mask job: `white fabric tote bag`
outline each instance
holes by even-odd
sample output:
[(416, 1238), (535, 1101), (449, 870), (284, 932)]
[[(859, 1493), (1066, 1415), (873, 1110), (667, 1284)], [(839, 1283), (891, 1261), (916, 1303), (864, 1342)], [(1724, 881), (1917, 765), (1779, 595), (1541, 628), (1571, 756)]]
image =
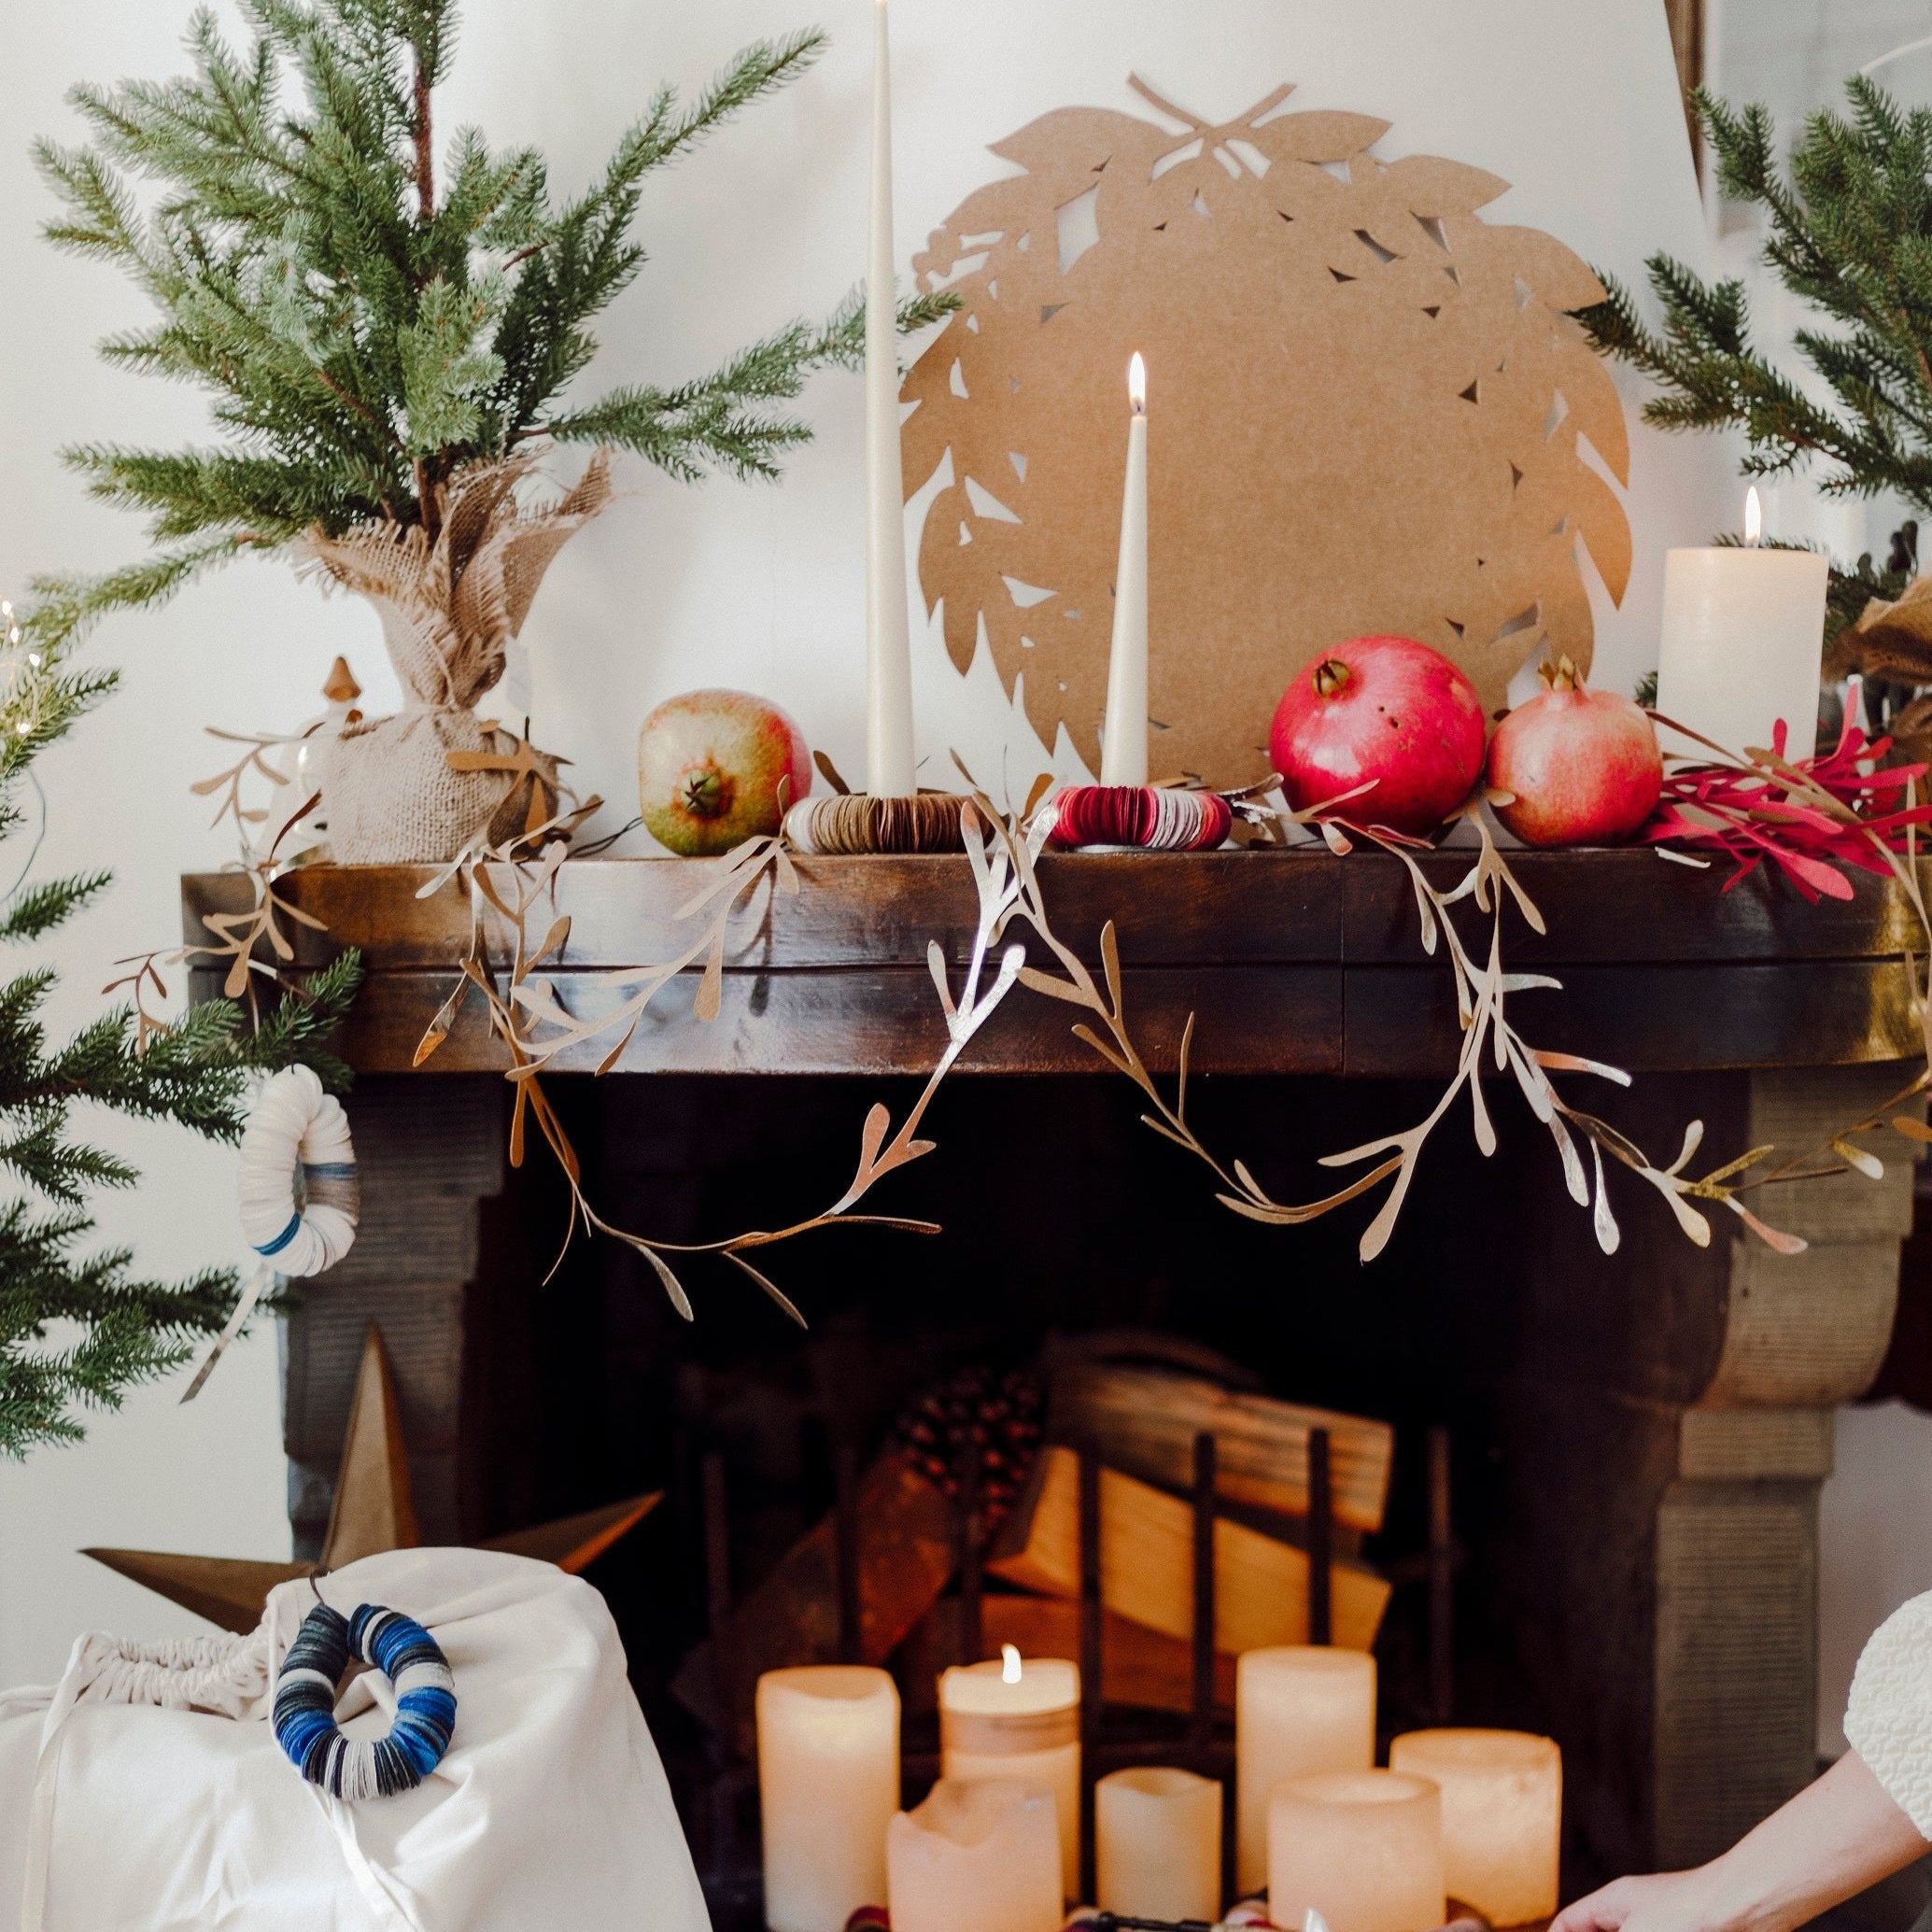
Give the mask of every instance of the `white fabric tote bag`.
[[(658, 1756), (625, 1673), (623, 1650), (601, 1596), (547, 1563), (470, 1549), (416, 1549), (371, 1557), (321, 1579), (321, 1595), (346, 1615), (364, 1601), (386, 1604), (427, 1626), (450, 1660), (459, 1707), (452, 1747), (417, 1789), (350, 1807), (304, 1782), (275, 1743), (269, 1718), (276, 1670), (317, 1596), (305, 1579), (277, 1587), (255, 1633), (141, 1647), (97, 1634), (80, 1639), (60, 1685), (0, 1693), (0, 1927), (19, 1902), (22, 1932), (710, 1932), (707, 1913)], [(350, 1736), (382, 1734), (394, 1700), (380, 1672), (363, 1671), (344, 1691), (336, 1714)]]

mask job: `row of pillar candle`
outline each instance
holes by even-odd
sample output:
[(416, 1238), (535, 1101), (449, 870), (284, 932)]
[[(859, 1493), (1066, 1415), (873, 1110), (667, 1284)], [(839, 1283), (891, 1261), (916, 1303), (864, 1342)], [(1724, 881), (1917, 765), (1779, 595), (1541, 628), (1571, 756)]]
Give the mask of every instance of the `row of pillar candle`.
[[(1060, 1658), (1022, 1661), (1009, 1648), (1004, 1660), (951, 1669), (940, 1677), (941, 1780), (916, 1812), (899, 1811), (899, 1700), (889, 1674), (865, 1666), (813, 1666), (767, 1672), (756, 1699), (767, 1922), (772, 1932), (839, 1932), (853, 1909), (887, 1902), (895, 1932), (1054, 1932), (1078, 1884), (1080, 1774), (1079, 1667)], [(1375, 1770), (1375, 1665), (1367, 1654), (1318, 1645), (1249, 1651), (1238, 1659), (1236, 1700), (1236, 1883), (1243, 1896), (1267, 1889), (1274, 1923), (1299, 1926), (1311, 1907), (1337, 1932), (1419, 1932), (1441, 1922), (1445, 1897), (1460, 1899), (1501, 1926), (1548, 1917), (1557, 1906), (1561, 1760), (1552, 1741), (1512, 1731), (1438, 1729), (1396, 1738), (1388, 1770)], [(1221, 1785), (1182, 1770), (1143, 1766), (1098, 1781), (1094, 1810), (1097, 1904), (1104, 1910), (1151, 1918), (1215, 1920), (1221, 1905)]]

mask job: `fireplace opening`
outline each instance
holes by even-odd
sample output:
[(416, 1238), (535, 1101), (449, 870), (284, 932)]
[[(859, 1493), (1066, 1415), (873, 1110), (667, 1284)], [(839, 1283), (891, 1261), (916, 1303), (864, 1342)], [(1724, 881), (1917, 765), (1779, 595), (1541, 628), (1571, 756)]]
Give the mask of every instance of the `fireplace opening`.
[[(1391, 1586), (1376, 1637), (1382, 1735), (1445, 1719), (1551, 1733), (1566, 1756), (1566, 1893), (1640, 1862), (1658, 1843), (1657, 1545), (1674, 1474), (1658, 1446), (1677, 1426), (1666, 1372), (1711, 1347), (1682, 1243), (1641, 1182), (1624, 1187), (1624, 1250), (1608, 1260), (1565, 1193), (1543, 1127), (1500, 1095), (1501, 1152), (1485, 1163), (1458, 1119), (1431, 1140), (1394, 1241), (1368, 1268), (1355, 1254), (1366, 1206), (1289, 1230), (1252, 1225), (1216, 1203), (1212, 1176), (1141, 1125), (1131, 1089), (1109, 1078), (955, 1080), (928, 1116), (937, 1150), (885, 1184), (880, 1207), (940, 1221), (942, 1235), (832, 1227), (756, 1257), (810, 1319), (803, 1332), (726, 1263), (697, 1259), (682, 1270), (698, 1319), (684, 1322), (642, 1259), (613, 1241), (577, 1242), (541, 1289), (566, 1206), (549, 1163), (531, 1162), (483, 1212), (482, 1264), (466, 1295), (458, 1506), (466, 1533), (484, 1534), (648, 1488), (666, 1500), (598, 1569), (721, 1925), (757, 1924), (755, 1778), (748, 1760), (748, 1689), (706, 1695), (705, 1640), (817, 1530), (836, 1541), (839, 1495), (895, 1443), (907, 1406), (965, 1370), (1029, 1375), (1051, 1396), (1056, 1365), (1089, 1355), (1155, 1362), (1288, 1402), (1389, 1424), (1394, 1433), (1386, 1514), (1372, 1535), (1335, 1524), (1334, 1560), (1367, 1564)], [(811, 1211), (844, 1187), (870, 1102), (904, 1108), (910, 1081), (661, 1077), (554, 1085), (603, 1212), (617, 1224), (682, 1241)], [(1387, 1081), (1226, 1077), (1200, 1082), (1191, 1103), (1209, 1144), (1239, 1152), (1278, 1200), (1306, 1199), (1337, 1184), (1316, 1157), (1414, 1121), (1438, 1090)], [(949, 1568), (938, 1606), (888, 1657), (905, 1697), (909, 1803), (934, 1769), (933, 1671), (958, 1658), (960, 1574)], [(1610, 1114), (1639, 1134), (1696, 1108), (1741, 1132), (1746, 1077), (1648, 1078)], [(1199, 1713), (1107, 1706), (1107, 1733), (1185, 1763), (1201, 1756)], [(813, 1604), (796, 1607), (797, 1652), (765, 1661), (833, 1661), (841, 1655), (835, 1547)], [(1452, 1541), (1431, 1551), (1431, 1461), (1446, 1454)], [(1733, 1812), (1789, 1767), (1741, 1767)], [(1305, 1550), (1309, 1523), (1282, 1517), (1266, 1529)]]

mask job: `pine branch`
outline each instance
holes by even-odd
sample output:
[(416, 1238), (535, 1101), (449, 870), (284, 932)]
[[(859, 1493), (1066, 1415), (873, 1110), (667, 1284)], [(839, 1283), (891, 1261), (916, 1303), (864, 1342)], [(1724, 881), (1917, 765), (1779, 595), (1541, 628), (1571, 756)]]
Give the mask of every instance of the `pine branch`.
[[(85, 1409), (116, 1404), (128, 1387), (170, 1372), (228, 1319), (238, 1288), (231, 1273), (208, 1270), (176, 1285), (135, 1279), (126, 1249), (80, 1250), (93, 1225), (88, 1204), (95, 1189), (128, 1189), (140, 1178), (126, 1160), (73, 1132), (73, 1110), (84, 1103), (130, 1117), (169, 1121), (225, 1142), (240, 1137), (250, 1070), (304, 1062), (338, 1091), (350, 1076), (330, 1045), (360, 980), (360, 960), (350, 952), (304, 980), (294, 980), (255, 1025), (233, 1001), (208, 1001), (162, 1024), (124, 1006), (108, 1009), (56, 1046), (47, 1041), (43, 1010), (57, 977), (49, 966), (35, 966), (0, 982), (0, 1164), (27, 1192), (0, 1206), (0, 1454), (21, 1457), (35, 1445), (78, 1439)], [(25, 818), (13, 794), (35, 757), (115, 685), (112, 671), (66, 670), (59, 660), (90, 617), (129, 585), (43, 585), (41, 602), (5, 625), (20, 672), (0, 704), (0, 840), (20, 833)], [(106, 889), (108, 875), (95, 871), (35, 882), (0, 904), (0, 939), (41, 938)], [(149, 964), (140, 980), (165, 992)], [(190, 559), (159, 559), (178, 574)], [(156, 590), (152, 569), (135, 589)]]
[[(810, 374), (824, 366), (859, 366), (864, 353), (863, 299), (853, 296), (822, 326), (798, 321), (740, 353), (712, 375), (667, 390), (650, 387), (620, 387), (583, 411), (562, 415), (545, 427), (555, 440), (609, 444), (633, 450), (681, 480), (697, 481), (714, 466), (742, 479), (777, 477), (777, 455), (810, 439), (805, 424), (771, 410), (770, 405), (797, 398)], [(956, 309), (958, 297), (945, 293), (909, 298), (898, 310), (901, 332), (926, 326)]]
[(48, 881), (21, 890), (0, 911), (0, 940), (26, 940), (41, 938), (96, 898), (111, 882), (111, 874), (103, 870)]
[(35, 602), (21, 613), (25, 633), (49, 654), (60, 654), (76, 642), (102, 616), (117, 609), (149, 608), (164, 602), (206, 568), (231, 559), (248, 544), (247, 537), (228, 534), (212, 541), (162, 553), (116, 571), (91, 578), (47, 576), (34, 579)]
[(1797, 332), (1797, 350), (1830, 392), (1830, 404), (1820, 402), (1751, 346), (1742, 285), (1706, 283), (1666, 256), (1647, 264), (1663, 327), (1648, 326), (1629, 291), (1605, 277), (1606, 300), (1578, 316), (1599, 347), (1641, 368), (1661, 390), (1645, 407), (1646, 419), (1667, 430), (1742, 428), (1749, 443), (1748, 473), (1776, 473), (1817, 461), (1817, 486), (1828, 495), (1897, 493), (1922, 508), (1932, 507), (1932, 112), (1904, 110), (1862, 76), (1847, 83), (1850, 119), (1824, 112), (1812, 117), (1784, 173), (1778, 166), (1771, 120), (1762, 107), (1733, 108), (1702, 92), (1694, 97), (1727, 194), (1764, 208), (1768, 225), (1764, 261), (1829, 324)]
[(645, 116), (620, 143), (599, 195), (612, 204), (632, 190), (645, 174), (676, 160), (729, 118), (803, 75), (817, 60), (829, 43), (824, 32), (810, 28), (776, 41), (756, 42), (740, 50), (688, 108), (679, 113), (674, 90), (660, 88)]
[(239, 1026), (240, 1011), (228, 1002), (208, 1003), (231, 1008), (236, 1020), (229, 1037), (228, 1065), (266, 1071), (300, 1065), (314, 1069), (327, 1091), (341, 1094), (352, 1085), (352, 1070), (331, 1048), (362, 983), (365, 969), (359, 950), (346, 949), (326, 966), (285, 987), (282, 998), (264, 1012), (252, 1033)]

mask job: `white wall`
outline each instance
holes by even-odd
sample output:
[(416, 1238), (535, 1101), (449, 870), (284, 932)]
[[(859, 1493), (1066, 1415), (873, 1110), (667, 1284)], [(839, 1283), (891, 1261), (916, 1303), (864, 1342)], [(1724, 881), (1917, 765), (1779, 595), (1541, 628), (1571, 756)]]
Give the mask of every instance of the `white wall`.
[[(1515, 182), (1491, 217), (1543, 226), (1629, 281), (1653, 247), (1700, 260), (1702, 229), (1657, 0), (1117, 0), (1106, 9), (1070, 0), (896, 0), (899, 260), (996, 164), (983, 149), (1042, 110), (1075, 102), (1130, 107), (1129, 68), (1202, 113), (1237, 113), (1283, 78), (1301, 82), (1295, 105), (1370, 110), (1395, 123), (1384, 151), (1442, 151)], [(708, 368), (756, 331), (835, 305), (861, 272), (868, 59), (866, 0), (728, 0), (677, 7), (621, 0), (472, 0), (446, 120), (477, 120), (499, 144), (540, 144), (564, 187), (585, 180), (661, 75), (694, 86), (744, 40), (820, 18), (837, 39), (821, 69), (652, 186), (641, 223), (654, 261), (606, 323), (603, 378), (670, 380)], [(655, 701), (695, 684), (739, 684), (777, 697), (850, 773), (861, 769), (860, 386), (851, 376), (825, 376), (805, 400), (821, 434), (781, 488), (681, 488), (639, 467), (626, 476), (627, 498), (562, 556), (531, 619), (539, 735), (628, 816), (635, 726)], [(46, 767), (54, 816), (45, 866), (114, 861), (120, 884), (57, 942), (63, 1024), (85, 1017), (114, 957), (168, 940), (176, 928), (176, 874), (226, 855), (186, 784), (213, 767), (202, 725), (280, 728), (306, 715), (331, 655), (346, 649), (364, 684), (380, 693), (375, 629), (365, 613), (296, 584), (284, 565), (257, 560), (188, 594), (168, 611), (105, 626), (94, 652), (127, 670), (123, 692)], [(60, 94), (72, 79), (172, 72), (187, 0), (13, 0), (7, 13), (8, 136), (0, 152), (0, 243), (11, 279), (0, 336), (0, 418), (9, 426), (10, 461), (0, 470), (0, 578), (123, 560), (139, 542), (128, 520), (85, 500), (54, 459), (62, 443), (89, 438), (172, 441), (197, 433), (201, 406), (190, 393), (102, 372), (89, 344), (142, 319), (137, 298), (107, 273), (52, 254), (33, 238), (47, 202), (21, 152), (29, 131), (70, 132)], [(190, 1621), (70, 1554), (93, 1541), (267, 1556), (285, 1548), (272, 1336), (242, 1349), (190, 1410), (158, 1390), (96, 1428), (90, 1445), (0, 1472), (0, 1682), (53, 1671), (78, 1628), (176, 1630)], [(1729, 514), (1721, 450), (1637, 435), (1631, 502), (1639, 560), (1623, 613), (1601, 613), (1601, 675), (1624, 684), (1652, 661), (1662, 549), (1700, 539)], [(154, 1268), (183, 1268), (233, 1251), (232, 1161), (175, 1133), (111, 1129), (148, 1175), (141, 1192), (103, 1214)], [(1030, 774), (1039, 754), (983, 663), (961, 682), (935, 635), (917, 648), (922, 754), (937, 773), (949, 747)]]

